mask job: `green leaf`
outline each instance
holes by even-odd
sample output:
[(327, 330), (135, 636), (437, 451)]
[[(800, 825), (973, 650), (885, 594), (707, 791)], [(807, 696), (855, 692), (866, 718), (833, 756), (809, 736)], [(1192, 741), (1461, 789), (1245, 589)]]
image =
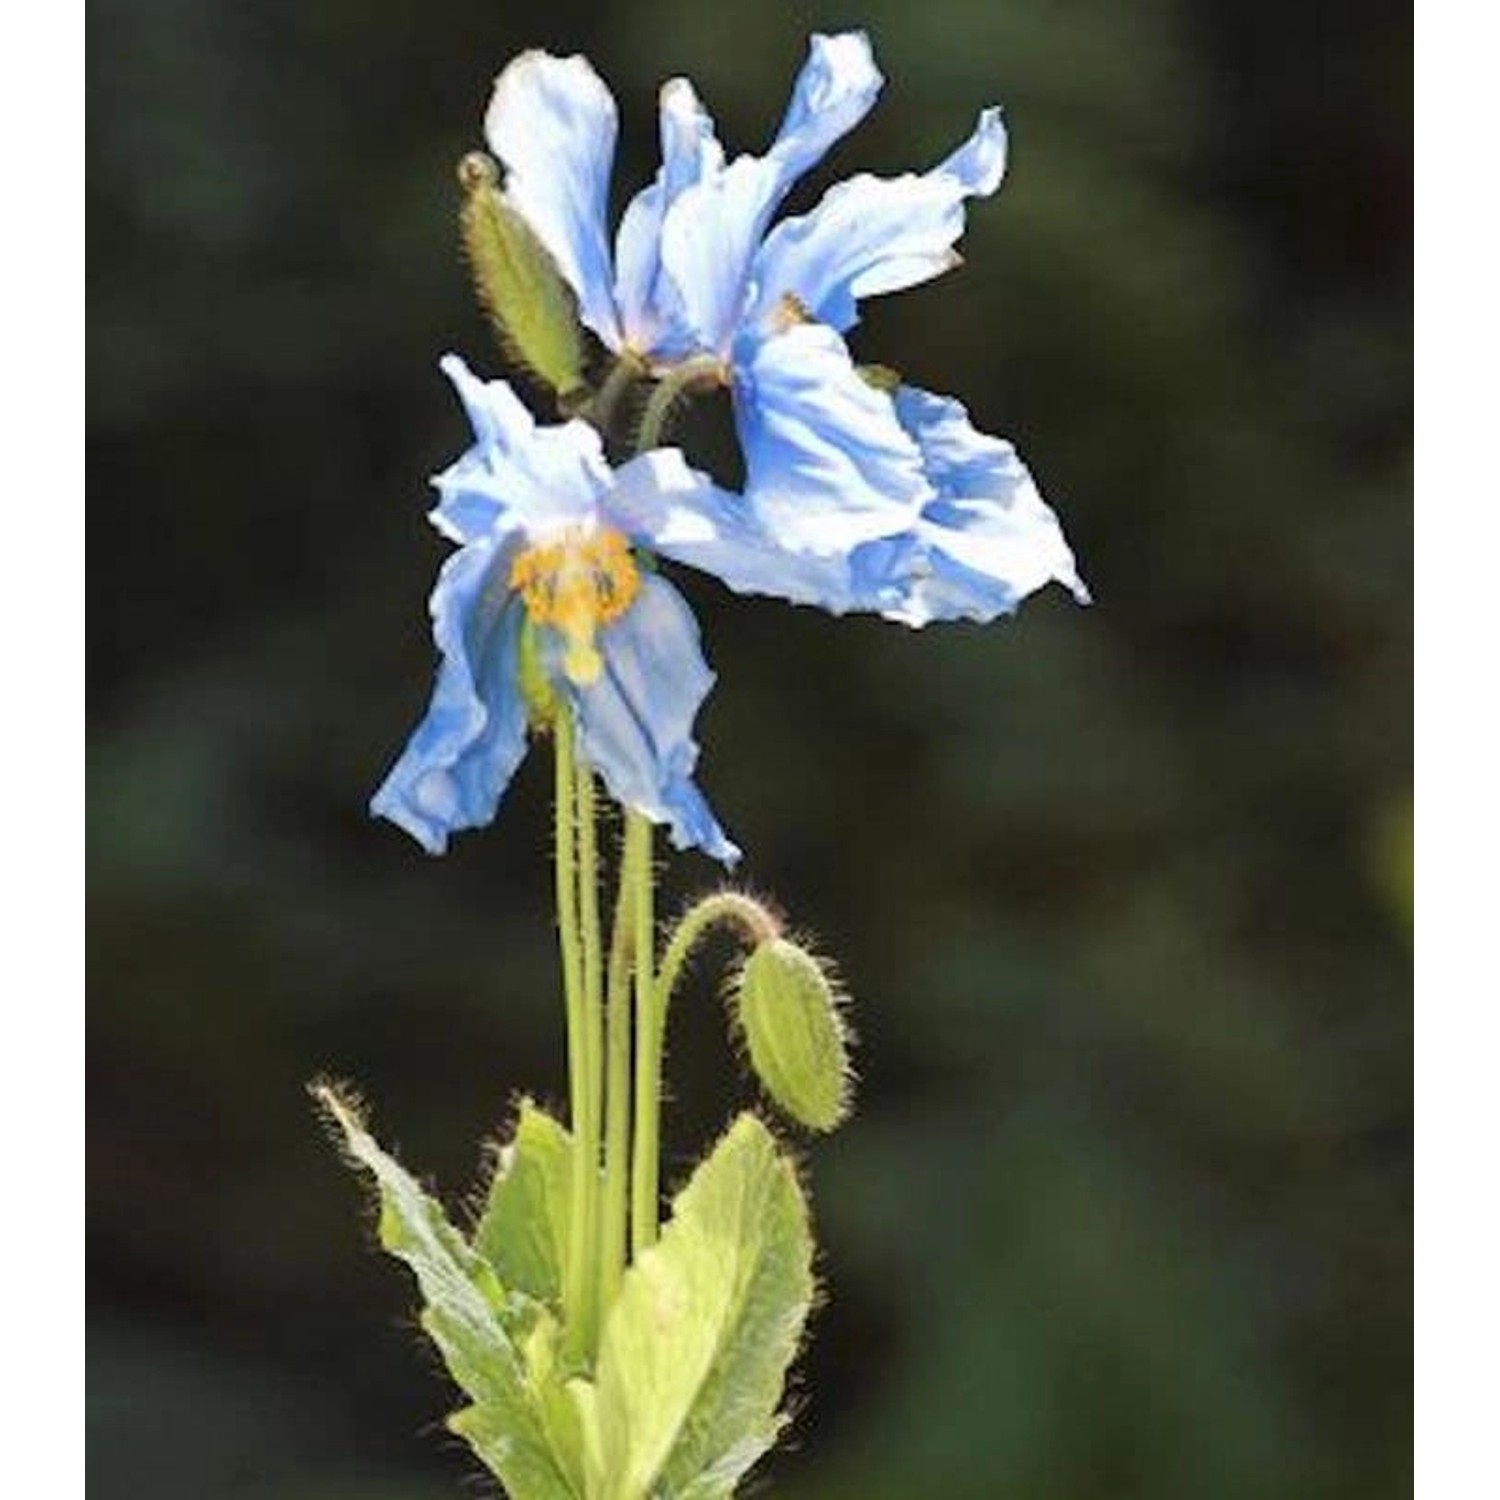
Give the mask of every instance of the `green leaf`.
[(539, 1429), (553, 1464), (545, 1469), (532, 1469), (533, 1454), (519, 1441), (513, 1402), (479, 1402), (448, 1418), (448, 1428), (464, 1439), (487, 1466), (504, 1480), (514, 1500), (552, 1500), (552, 1496), (583, 1497), (586, 1493), (583, 1422), (564, 1382), (560, 1364), (561, 1330), (559, 1323), (544, 1310), (527, 1337), (523, 1349), (528, 1407), (525, 1417)]
[[(520, 1292), (507, 1293), (486, 1261), (471, 1248), (437, 1202), (371, 1138), (354, 1106), (325, 1086), (314, 1094), (339, 1128), (353, 1161), (373, 1174), (379, 1190), (379, 1236), (382, 1246), (413, 1269), (424, 1303), (420, 1323), (439, 1350), (450, 1373), (475, 1404), (449, 1421), (507, 1488), (513, 1500), (577, 1500), (582, 1491), (569, 1476), (580, 1464), (559, 1460), (551, 1444), (558, 1425), (551, 1413), (564, 1400), (558, 1376), (550, 1364), (539, 1370), (536, 1359), (537, 1330), (551, 1320), (545, 1309)], [(525, 1340), (524, 1357), (516, 1340)]]
[(474, 1239), (474, 1246), (505, 1286), (518, 1289), (537, 1301), (561, 1307), (562, 1268), (566, 1262), (572, 1168), (571, 1140), (565, 1128), (530, 1100), (522, 1100), (513, 1141), (503, 1150)]
[(672, 1217), (657, 1245), (643, 1252), (624, 1277), (618, 1298), (606, 1316), (594, 1387), (573, 1384), (591, 1447), (590, 1500), (707, 1500), (730, 1495), (736, 1482), (775, 1441), (785, 1419), (777, 1409), (813, 1296), (812, 1243), (805, 1204), (793, 1169), (758, 1118), (741, 1114), (677, 1198)]
[(465, 156), (459, 165), (459, 182), (464, 195), (460, 213), (462, 237), (480, 299), (507, 354), (554, 389), (563, 407), (574, 405), (584, 392), (584, 346), (575, 296), (549, 253), (525, 219), (507, 203), (498, 188), (495, 164), (478, 152)]

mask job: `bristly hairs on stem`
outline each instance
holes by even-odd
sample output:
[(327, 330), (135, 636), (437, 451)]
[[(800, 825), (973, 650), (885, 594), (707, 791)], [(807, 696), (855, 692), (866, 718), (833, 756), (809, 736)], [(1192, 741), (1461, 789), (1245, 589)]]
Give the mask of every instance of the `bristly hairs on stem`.
[(696, 392), (729, 385), (729, 372), (724, 359), (714, 355), (695, 355), (669, 368), (652, 391), (636, 434), (635, 451), (642, 452), (661, 445), (672, 421), (690, 396)]

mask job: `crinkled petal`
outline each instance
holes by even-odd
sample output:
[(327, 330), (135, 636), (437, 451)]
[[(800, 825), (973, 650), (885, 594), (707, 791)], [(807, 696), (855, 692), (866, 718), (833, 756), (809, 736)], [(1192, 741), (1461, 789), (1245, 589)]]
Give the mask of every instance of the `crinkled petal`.
[(504, 380), (483, 381), (474, 375), (460, 357), (449, 354), (439, 364), (456, 389), (474, 428), (476, 441), (455, 463), (432, 480), (441, 497), (430, 518), (442, 533), (460, 544), (515, 529), (537, 535), (591, 515), (612, 480), (597, 430), (579, 420), (548, 426), (538, 425), (511, 388)]
[(371, 812), (395, 822), (435, 855), (444, 852), (450, 833), (490, 823), (501, 795), (526, 752), (527, 723), (518, 680), (518, 646), (524, 607), (503, 587), (514, 549), (486, 539), (456, 551), (444, 564), (430, 602), (434, 639), (441, 655), (436, 684), (428, 710), (370, 804)]
[(497, 78), (484, 123), (489, 146), (507, 169), (505, 197), (528, 221), (578, 296), (581, 319), (610, 347), (619, 347), (620, 333), (615, 307), (607, 220), (609, 185), (618, 127), (616, 106), (608, 88), (581, 55), (561, 58), (533, 49), (513, 60)]
[(655, 449), (632, 460), (618, 471), (616, 487), (609, 500), (607, 515), (612, 522), (646, 550), (712, 575), (738, 593), (774, 597), (840, 614), (853, 607), (847, 559), (841, 554), (823, 557), (782, 547), (757, 524), (745, 501), (689, 467), (678, 449)]
[(990, 196), (999, 188), (1007, 166), (1008, 140), (1001, 109), (997, 106), (989, 106), (981, 112), (975, 129), (971, 136), (934, 170), (957, 179), (968, 196)]
[(974, 430), (962, 403), (912, 387), (902, 387), (894, 398), (897, 416), (919, 444), (926, 470), (937, 492), (910, 535), (871, 544), (851, 557), (854, 593), (886, 616), (918, 627), (934, 619), (966, 618), (984, 622), (1014, 610), (1025, 597), (1050, 582), (1060, 582), (1082, 604), (1090, 601), (1055, 513), (1042, 499), (1029, 473), (1010, 443)]
[(566, 685), (575, 708), (583, 752), (618, 801), (667, 826), (676, 848), (698, 847), (726, 864), (737, 861), (740, 851), (727, 837), (692, 778), (699, 751), (691, 733), (696, 715), (715, 679), (702, 657), (697, 625), (683, 597), (660, 575), (647, 575), (632, 607), (599, 635), (604, 668), (596, 682), (586, 686)]
[(662, 87), (660, 99), (661, 166), (653, 183), (634, 196), (622, 218), (616, 240), (616, 296), (625, 341), (639, 353), (667, 357), (690, 348), (691, 337), (675, 285), (661, 269), (661, 236), (664, 214), (684, 191), (717, 172), (723, 167), (723, 150), (716, 137), (713, 122), (687, 78), (674, 78)]
[(788, 186), (820, 161), (823, 155), (868, 114), (884, 81), (874, 61), (868, 36), (860, 30), (831, 35), (817, 33), (810, 38), (809, 55), (795, 82), (788, 108), (769, 153), (781, 164)]
[(785, 549), (827, 556), (851, 551), (859, 543), (910, 529), (931, 493), (916, 444), (897, 420), (891, 398), (861, 378), (841, 337), (829, 327), (803, 323), (762, 340), (746, 338), (736, 348), (734, 405), (746, 466), (745, 499), (756, 525)]
[(752, 320), (773, 319), (790, 296), (812, 317), (843, 331), (858, 321), (858, 299), (911, 287), (939, 275), (959, 262), (952, 246), (964, 231), (964, 199), (994, 192), (1004, 174), (1005, 132), (999, 109), (984, 110), (970, 140), (927, 174), (885, 178), (862, 174), (833, 187), (811, 213), (784, 221), (773, 229), (755, 258), (751, 276), (757, 293)]
[(714, 352), (725, 351), (745, 304), (750, 261), (767, 225), (792, 185), (869, 111), (882, 84), (867, 38), (861, 31), (831, 36), (815, 34), (777, 137), (764, 157), (743, 155), (684, 190), (665, 212), (662, 225), (661, 259), (698, 346)]
[(767, 158), (743, 156), (684, 193), (664, 216), (660, 258), (694, 346), (718, 353), (727, 345), (745, 300), (749, 260), (773, 208), (779, 174), (776, 165)]

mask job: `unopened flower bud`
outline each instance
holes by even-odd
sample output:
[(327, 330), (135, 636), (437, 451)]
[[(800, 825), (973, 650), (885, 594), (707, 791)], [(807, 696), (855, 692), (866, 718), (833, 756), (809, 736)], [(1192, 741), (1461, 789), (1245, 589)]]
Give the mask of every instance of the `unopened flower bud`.
[(480, 300), (508, 355), (551, 387), (564, 407), (572, 406), (585, 391), (584, 345), (576, 300), (553, 259), (524, 217), (512, 208), (499, 189), (497, 167), (485, 154), (473, 151), (460, 160), (457, 175), (463, 199), (460, 211), (462, 238)]
[(748, 957), (738, 978), (734, 1000), (736, 1018), (746, 1040), (750, 1061), (763, 1087), (780, 1108), (805, 1127), (825, 1133), (835, 1128), (848, 1114), (852, 1091), (848, 1032), (841, 1013), (841, 1003), (821, 962), (789, 939), (772, 938), (760, 943)]

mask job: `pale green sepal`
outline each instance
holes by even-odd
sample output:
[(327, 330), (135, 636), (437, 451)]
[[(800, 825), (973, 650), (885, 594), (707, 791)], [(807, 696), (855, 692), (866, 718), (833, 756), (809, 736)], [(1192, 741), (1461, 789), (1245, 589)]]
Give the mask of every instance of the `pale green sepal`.
[(549, 253), (524, 218), (506, 202), (498, 187), (498, 170), (489, 158), (476, 152), (462, 158), (457, 173), (464, 198), (459, 214), (463, 241), (473, 274), (477, 293), (508, 355), (554, 389), (563, 408), (572, 410), (586, 394), (584, 341), (575, 297)]
[(523, 1294), (503, 1289), (490, 1266), (470, 1246), (418, 1183), (372, 1139), (352, 1104), (322, 1086), (314, 1094), (341, 1131), (351, 1158), (375, 1177), (379, 1192), (378, 1234), (383, 1247), (412, 1268), (423, 1298), (421, 1325), (438, 1348), (450, 1373), (475, 1405), (451, 1419), (457, 1432), (472, 1425), (484, 1440), (472, 1442), (476, 1453), (503, 1482), (513, 1500), (582, 1500), (553, 1451), (549, 1431), (550, 1402), (539, 1398), (517, 1342), (529, 1349), (536, 1329), (549, 1315), (544, 1307)]
[(528, 1099), (521, 1102), (513, 1141), (503, 1149), (474, 1238), (474, 1248), (493, 1269), (502, 1284), (556, 1308), (561, 1304), (562, 1269), (566, 1262), (572, 1170), (571, 1138), (563, 1126)]
[(734, 1013), (745, 1038), (752, 1067), (768, 1094), (788, 1115), (808, 1128), (824, 1132), (834, 1129), (848, 1114), (852, 1085), (848, 1034), (840, 1002), (822, 962), (795, 944), (778, 936), (761, 942), (745, 961), (734, 990)]
[(675, 1200), (672, 1218), (659, 1240), (628, 1269), (604, 1324), (592, 1400), (583, 1398), (596, 1426), (598, 1490), (590, 1489), (590, 1500), (701, 1500), (730, 1494), (736, 1481), (773, 1445), (786, 1419), (777, 1410), (813, 1296), (812, 1243), (807, 1209), (793, 1168), (758, 1118), (741, 1114)]

